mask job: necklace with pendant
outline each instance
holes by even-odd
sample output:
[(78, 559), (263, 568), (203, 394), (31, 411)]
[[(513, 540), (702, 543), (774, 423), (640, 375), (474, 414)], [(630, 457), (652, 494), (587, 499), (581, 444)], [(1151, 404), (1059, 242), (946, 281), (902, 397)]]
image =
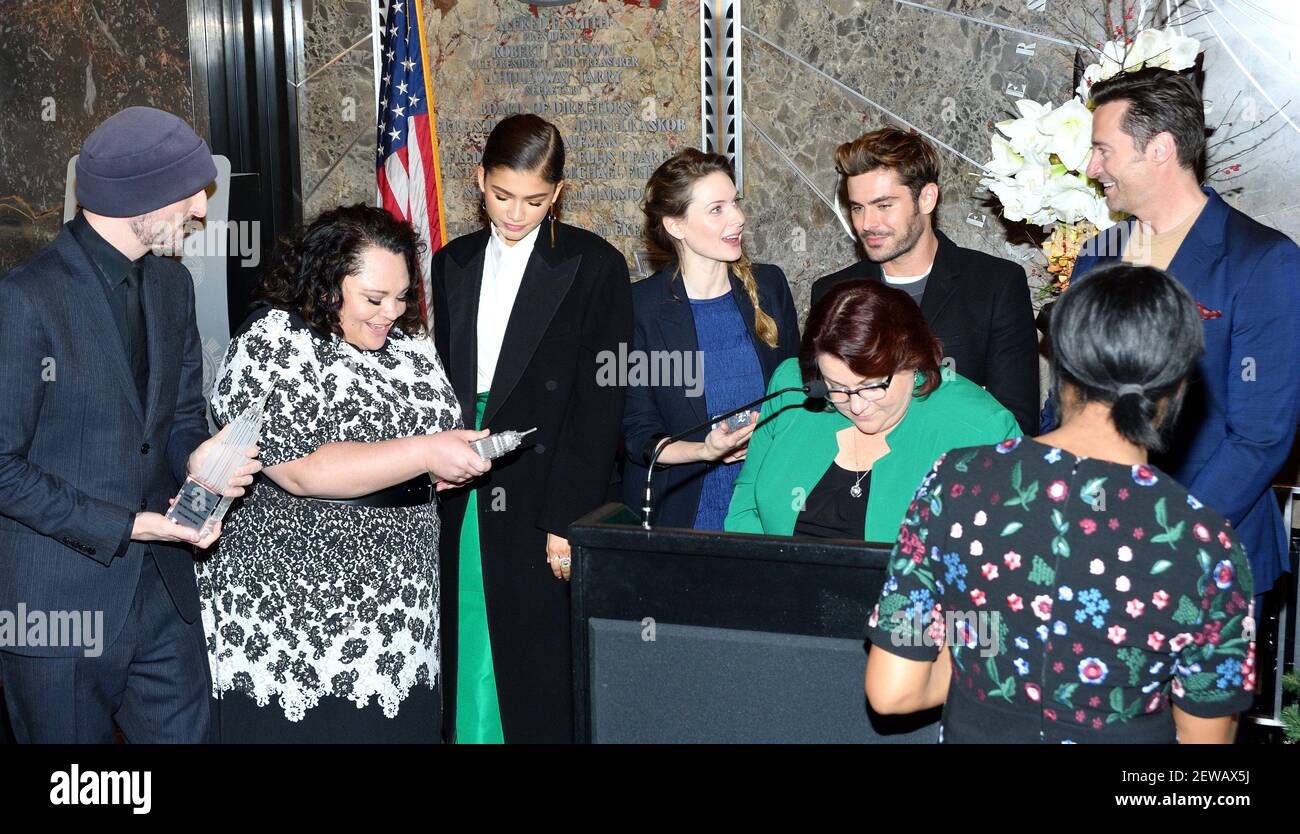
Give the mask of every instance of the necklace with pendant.
[[(871, 470), (867, 469), (858, 475), (856, 480), (849, 491), (851, 496), (856, 499), (862, 497), (863, 491), (860, 485), (863, 480)], [(858, 463), (857, 450), (857, 434), (859, 434), (855, 428), (855, 440), (854, 444), (855, 448), (855, 463)]]

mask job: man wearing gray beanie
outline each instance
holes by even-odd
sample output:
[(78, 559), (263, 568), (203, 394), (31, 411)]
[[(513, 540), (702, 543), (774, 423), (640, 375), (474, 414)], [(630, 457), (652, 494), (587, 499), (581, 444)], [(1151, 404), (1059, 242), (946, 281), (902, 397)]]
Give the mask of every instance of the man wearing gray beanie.
[[(17, 628), (0, 631), (0, 681), (15, 736), (21, 742), (112, 743), (118, 728), (130, 742), (200, 742), (208, 740), (210, 680), (193, 566), (194, 547), (208, 548), (220, 534), (219, 527), (204, 539), (163, 517), (185, 476), (196, 473), (221, 436), (209, 439), (192, 279), (187, 269), (166, 255), (178, 255), (187, 225), (204, 217), (215, 167), (206, 144), (182, 119), (154, 108), (130, 107), (105, 120), (85, 141), (76, 165), (76, 194), (82, 210), (66, 224), (53, 244), (0, 278), (0, 500), (0, 618), (9, 613)], [(254, 458), (225, 485), (225, 495), (240, 496), (261, 466)]]

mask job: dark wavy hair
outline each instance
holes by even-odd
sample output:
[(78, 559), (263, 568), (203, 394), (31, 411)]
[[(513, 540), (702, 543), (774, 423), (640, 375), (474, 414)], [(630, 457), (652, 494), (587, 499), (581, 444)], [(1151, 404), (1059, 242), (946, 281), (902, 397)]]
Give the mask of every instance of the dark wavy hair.
[(1136, 150), (1142, 152), (1157, 134), (1168, 131), (1173, 137), (1180, 166), (1197, 172), (1203, 165), (1207, 142), (1204, 103), (1195, 83), (1184, 74), (1161, 68), (1145, 68), (1134, 72), (1122, 72), (1091, 87), (1090, 98), (1094, 109), (1113, 102), (1128, 102), (1128, 107), (1121, 121), (1121, 130), (1132, 138)]
[(888, 376), (904, 368), (914, 368), (924, 376), (924, 382), (915, 391), (918, 396), (928, 395), (940, 385), (942, 352), (939, 341), (931, 332), (918, 306), (906, 292), (877, 281), (854, 281), (839, 285), (822, 297), (812, 308), (806, 323), (799, 353), (799, 363), (805, 383), (821, 377), (816, 362), (818, 355), (834, 356), (863, 378)]
[(422, 285), (418, 257), (423, 245), (408, 222), (395, 218), (384, 209), (360, 204), (324, 211), (299, 235), (282, 248), (276, 264), (266, 275), (254, 293), (254, 300), (298, 314), (317, 336), (328, 338), (330, 334), (342, 335), (338, 314), (342, 303), (342, 284), (344, 279), (359, 272), (364, 251), (371, 246), (401, 256), (408, 271), (407, 309), (394, 324), (407, 335), (424, 334), (426, 329), (422, 316)]
[[(1167, 439), (1165, 429), (1174, 423), (1182, 403), (1186, 382), (1204, 349), (1203, 325), (1195, 303), (1188, 291), (1166, 273), (1153, 267), (1119, 264), (1090, 272), (1085, 279), (1075, 282), (1053, 307), (1050, 324), (1052, 392), (1059, 404), (1062, 385), (1071, 385), (1082, 403), (1097, 401), (1109, 404), (1113, 425), (1125, 440), (1152, 451), (1161, 451)], [(1120, 386), (1136, 386), (1142, 390), (1126, 389), (1121, 395)]]

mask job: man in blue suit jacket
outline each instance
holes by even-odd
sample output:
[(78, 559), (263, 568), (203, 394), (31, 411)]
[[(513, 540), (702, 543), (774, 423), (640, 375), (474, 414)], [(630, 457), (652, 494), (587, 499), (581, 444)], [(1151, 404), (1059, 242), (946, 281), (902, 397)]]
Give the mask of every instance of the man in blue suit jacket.
[(1083, 280), (1091, 269), (1121, 260), (1167, 269), (1197, 300), (1204, 325), (1205, 349), (1168, 448), (1156, 462), (1188, 488), (1196, 498), (1220, 512), (1234, 525), (1251, 563), (1257, 592), (1266, 592), (1287, 569), (1287, 536), (1271, 486), (1293, 443), (1300, 414), (1300, 248), (1288, 238), (1227, 205), (1213, 189), (1200, 187), (1196, 167), (1206, 145), (1202, 98), (1190, 80), (1166, 70), (1145, 70), (1113, 78), (1094, 87), (1093, 152), (1087, 174), (1103, 184), (1110, 209), (1135, 216), (1085, 243), (1073, 273)]
[[(208, 547), (220, 529), (203, 538), (162, 516), (187, 473), (196, 473), (219, 438), (209, 441), (192, 278), (182, 265), (159, 255), (177, 253), (187, 223), (206, 214), (206, 188), (217, 173), (206, 144), (178, 117), (149, 108), (129, 108), (108, 119), (87, 138), (77, 164), (77, 197), (84, 210), (65, 226), (54, 244), (0, 278), (0, 524), (0, 611), (18, 628), (0, 632), (0, 679), (14, 734), (19, 742), (113, 742), (116, 724), (130, 742), (207, 741), (210, 683), (193, 566), (193, 546)], [(238, 496), (260, 466), (255, 460), (241, 467), (224, 492)]]

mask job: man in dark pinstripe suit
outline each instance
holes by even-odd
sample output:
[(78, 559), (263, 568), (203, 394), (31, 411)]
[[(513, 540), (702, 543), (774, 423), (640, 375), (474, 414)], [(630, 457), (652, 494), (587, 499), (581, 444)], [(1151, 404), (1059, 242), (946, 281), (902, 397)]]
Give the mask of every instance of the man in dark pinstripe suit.
[[(113, 742), (116, 725), (130, 742), (207, 741), (209, 676), (193, 568), (193, 546), (210, 547), (220, 528), (203, 540), (162, 516), (187, 473), (196, 473), (217, 439), (208, 437), (192, 279), (186, 268), (164, 255), (177, 254), (187, 224), (206, 215), (206, 189), (217, 173), (206, 144), (180, 119), (156, 109), (135, 107), (110, 117), (87, 138), (77, 163), (77, 197), (84, 210), (65, 226), (53, 244), (0, 279), (0, 611), (17, 629), (0, 629), (0, 678), (15, 737), (20, 742)], [(103, 623), (93, 645), (86, 645), (87, 632), (31, 628), (33, 622)], [(240, 468), (225, 493), (238, 496), (260, 466), (255, 460)]]

